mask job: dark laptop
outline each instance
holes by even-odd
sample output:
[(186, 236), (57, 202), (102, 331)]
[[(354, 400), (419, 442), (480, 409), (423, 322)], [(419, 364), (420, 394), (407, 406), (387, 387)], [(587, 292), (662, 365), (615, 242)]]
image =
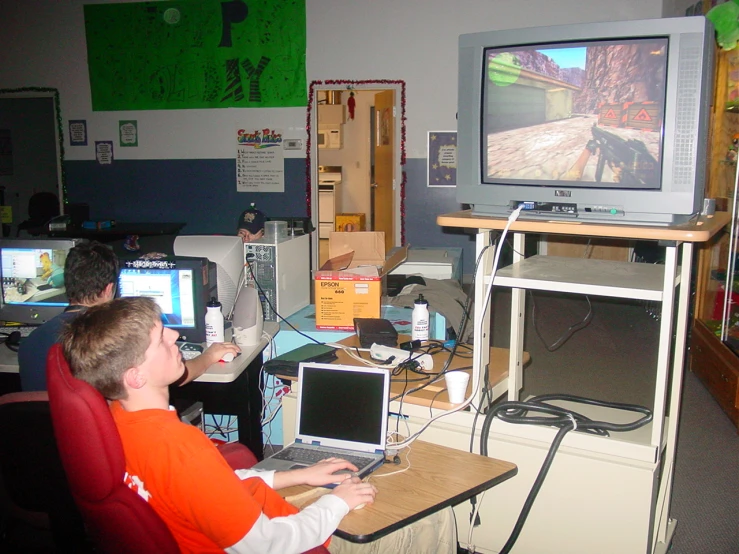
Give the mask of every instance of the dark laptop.
[(388, 420), (390, 374), (387, 369), (338, 365), (312, 362), (302, 362), (299, 367), (299, 388), (296, 421), (296, 438), (294, 443), (254, 466), (255, 469), (286, 470), (307, 466), (329, 457), (341, 457), (357, 465), (359, 477), (364, 477), (383, 464)]

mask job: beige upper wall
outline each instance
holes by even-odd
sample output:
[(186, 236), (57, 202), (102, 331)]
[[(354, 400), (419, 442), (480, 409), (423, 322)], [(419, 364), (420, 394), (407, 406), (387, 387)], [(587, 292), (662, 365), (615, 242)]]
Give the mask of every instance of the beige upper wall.
[(663, 17), (671, 17), (684, 16), (687, 9), (700, 0), (663, 0)]
[[(308, 41), (307, 62), (308, 80), (343, 79), (369, 80), (402, 79), (407, 85), (407, 157), (426, 157), (426, 131), (456, 128), (457, 35), (486, 30), (584, 22), (658, 18), (677, 10), (678, 0), (657, 0), (559, 0), (456, 0), (375, 0), (368, 2), (340, 0), (306, 0)], [(70, 119), (88, 119), (88, 143), (116, 138), (118, 119), (138, 119), (141, 136), (140, 148), (118, 149), (118, 159), (234, 158), (232, 139), (235, 126), (242, 122), (283, 128), (287, 138), (305, 138), (305, 108), (218, 110), (174, 110), (139, 112), (91, 112), (82, 6), (102, 0), (0, 0), (0, 34), (3, 38), (3, 61), (0, 65), (0, 88), (46, 86), (59, 88), (64, 125)], [(66, 149), (67, 159), (94, 159), (93, 146)], [(285, 155), (303, 157), (305, 152), (293, 151)]]

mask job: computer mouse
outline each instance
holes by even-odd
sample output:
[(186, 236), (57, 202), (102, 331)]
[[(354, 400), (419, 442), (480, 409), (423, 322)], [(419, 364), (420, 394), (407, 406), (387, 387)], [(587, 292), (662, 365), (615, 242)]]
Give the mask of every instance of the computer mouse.
[(227, 363), (231, 362), (234, 358), (234, 354), (229, 352), (223, 355), (220, 361)]
[(360, 510), (364, 508), (366, 505), (365, 503), (361, 503), (359, 504), (352, 509), (355, 511)]

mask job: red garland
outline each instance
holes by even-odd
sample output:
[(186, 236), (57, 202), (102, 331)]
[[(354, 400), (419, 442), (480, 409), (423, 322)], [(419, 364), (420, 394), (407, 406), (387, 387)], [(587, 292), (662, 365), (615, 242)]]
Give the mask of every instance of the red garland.
[[(316, 86), (325, 85), (340, 85), (349, 88), (354, 85), (392, 84), (401, 86), (401, 149), (400, 164), (405, 167), (406, 162), (406, 86), (403, 80), (331, 80), (310, 82), (309, 90), (306, 126), (307, 137), (306, 150), (306, 204), (308, 217), (312, 216), (311, 195), (311, 115)], [(407, 179), (406, 171), (402, 171), (402, 176), (400, 194), (401, 236), (401, 244), (405, 244), (405, 222), (406, 208), (405, 201), (406, 197), (405, 190)]]

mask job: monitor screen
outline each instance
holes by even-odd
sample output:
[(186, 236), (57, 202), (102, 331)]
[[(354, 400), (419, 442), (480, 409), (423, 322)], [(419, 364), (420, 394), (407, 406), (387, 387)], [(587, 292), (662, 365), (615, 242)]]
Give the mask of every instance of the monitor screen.
[(485, 145), (483, 183), (522, 183), (533, 186), (563, 181), (572, 186), (660, 189), (668, 39), (664, 37), (609, 40), (534, 45), (515, 48), (485, 48), (483, 91)]
[(121, 297), (140, 296), (147, 296), (155, 299), (162, 312), (162, 319), (165, 326), (172, 327), (180, 327), (192, 329), (195, 327), (194, 288), (193, 269), (148, 269), (122, 268), (119, 275), (119, 289)]
[(153, 298), (161, 308), (163, 325), (179, 332), (180, 340), (200, 343), (205, 341), (205, 316), (208, 300), (212, 297), (217, 297), (216, 266), (205, 258), (174, 256), (161, 259), (121, 259), (118, 283), (118, 295), (122, 297), (145, 296)]
[(76, 240), (64, 239), (13, 240), (9, 239), (0, 241), (0, 286), (2, 290), (2, 304), (0, 308), (0, 317), (4, 320), (32, 324), (41, 324), (62, 312), (69, 305), (64, 280), (64, 267), (69, 250), (76, 244)]

